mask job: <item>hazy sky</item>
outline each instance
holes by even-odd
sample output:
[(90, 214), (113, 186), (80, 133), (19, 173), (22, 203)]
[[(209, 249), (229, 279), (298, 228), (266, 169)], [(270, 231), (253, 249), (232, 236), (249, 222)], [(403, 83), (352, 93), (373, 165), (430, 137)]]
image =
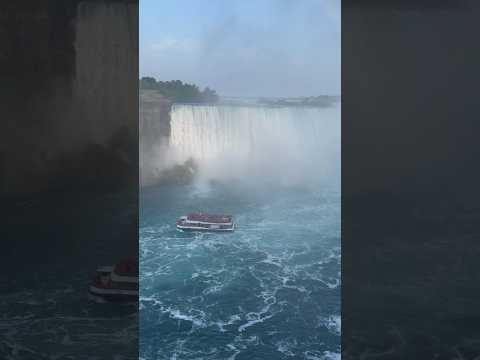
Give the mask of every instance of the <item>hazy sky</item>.
[(160, 80), (180, 80), (197, 84), (201, 87), (209, 86), (223, 96), (301, 96), (331, 94), (340, 95), (340, 0), (147, 0), (140, 0), (140, 76), (153, 76)]

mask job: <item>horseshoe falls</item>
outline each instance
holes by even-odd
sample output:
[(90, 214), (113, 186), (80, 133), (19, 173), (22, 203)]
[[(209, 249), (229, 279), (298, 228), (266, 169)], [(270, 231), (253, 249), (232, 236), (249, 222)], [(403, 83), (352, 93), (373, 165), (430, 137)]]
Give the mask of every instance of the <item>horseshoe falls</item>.
[(275, 184), (300, 184), (326, 182), (339, 184), (338, 178), (340, 169), (340, 127), (339, 108), (295, 107), (228, 106), (174, 105), (172, 111), (172, 133), (170, 142), (172, 155), (181, 161), (191, 158), (200, 163), (200, 177), (219, 180), (236, 179), (248, 182), (266, 181)]
[[(195, 181), (188, 184), (165, 184), (141, 188), (140, 198), (140, 359), (340, 359), (340, 107), (285, 107), (175, 104), (171, 111), (171, 132), (167, 156), (171, 162), (181, 164), (191, 158), (198, 166)], [(232, 214), (237, 225), (235, 232), (228, 234), (206, 233), (183, 233), (176, 230), (175, 222), (179, 216), (196, 211)]]

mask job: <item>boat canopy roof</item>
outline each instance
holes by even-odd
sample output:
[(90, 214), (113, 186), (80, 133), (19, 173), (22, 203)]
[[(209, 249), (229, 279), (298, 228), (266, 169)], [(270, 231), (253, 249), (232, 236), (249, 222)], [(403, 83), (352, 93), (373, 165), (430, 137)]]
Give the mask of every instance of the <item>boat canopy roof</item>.
[(187, 220), (191, 221), (195, 221), (211, 223), (231, 223), (232, 221), (232, 216), (230, 215), (209, 214), (205, 213), (191, 213), (187, 216)]
[(136, 258), (131, 257), (123, 259), (114, 266), (114, 268), (113, 272), (118, 275), (123, 276), (138, 276), (138, 261)]

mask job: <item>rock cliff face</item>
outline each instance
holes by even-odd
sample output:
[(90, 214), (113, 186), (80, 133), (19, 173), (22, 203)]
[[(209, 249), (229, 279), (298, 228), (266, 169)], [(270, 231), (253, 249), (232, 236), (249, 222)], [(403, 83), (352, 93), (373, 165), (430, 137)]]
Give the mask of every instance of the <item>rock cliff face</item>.
[(0, 12), (0, 37), (2, 44), (0, 55), (0, 68), (2, 83), (0, 90), (0, 115), (2, 119), (0, 134), (0, 193), (17, 194), (35, 192), (52, 188), (77, 188), (81, 186), (125, 185), (137, 183), (138, 139), (137, 115), (138, 47), (138, 1), (96, 1), (92, 0), (82, 1), (41, 0), (34, 2), (8, 2)]
[(165, 156), (168, 145), (171, 130), (170, 121), (171, 102), (163, 97), (154, 90), (140, 90), (139, 123), (140, 167), (140, 182), (143, 186), (155, 182), (159, 174), (159, 171), (165, 161)]

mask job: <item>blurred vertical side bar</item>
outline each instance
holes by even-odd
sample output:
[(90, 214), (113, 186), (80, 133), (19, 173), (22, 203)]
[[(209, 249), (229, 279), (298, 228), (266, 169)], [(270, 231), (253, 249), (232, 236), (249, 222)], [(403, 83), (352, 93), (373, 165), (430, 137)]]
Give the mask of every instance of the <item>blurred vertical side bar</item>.
[[(86, 358), (111, 358), (138, 359), (138, 279), (138, 207), (138, 0), (40, 0), (36, 1), (10, 1), (2, 5), (0, 17), (0, 239), (2, 247), (0, 253), (0, 359)], [(102, 265), (105, 273), (95, 271)], [(93, 284), (99, 296), (92, 294)], [(119, 292), (118, 283), (125, 287)]]
[(480, 131), (478, 100), (478, 79), (480, 50), (474, 39), (479, 32), (479, 4), (473, 1), (413, 1), (347, 0), (342, 2), (342, 318), (342, 359), (473, 359), (480, 354), (478, 327), (480, 316), (479, 271), (480, 177), (478, 135)]

